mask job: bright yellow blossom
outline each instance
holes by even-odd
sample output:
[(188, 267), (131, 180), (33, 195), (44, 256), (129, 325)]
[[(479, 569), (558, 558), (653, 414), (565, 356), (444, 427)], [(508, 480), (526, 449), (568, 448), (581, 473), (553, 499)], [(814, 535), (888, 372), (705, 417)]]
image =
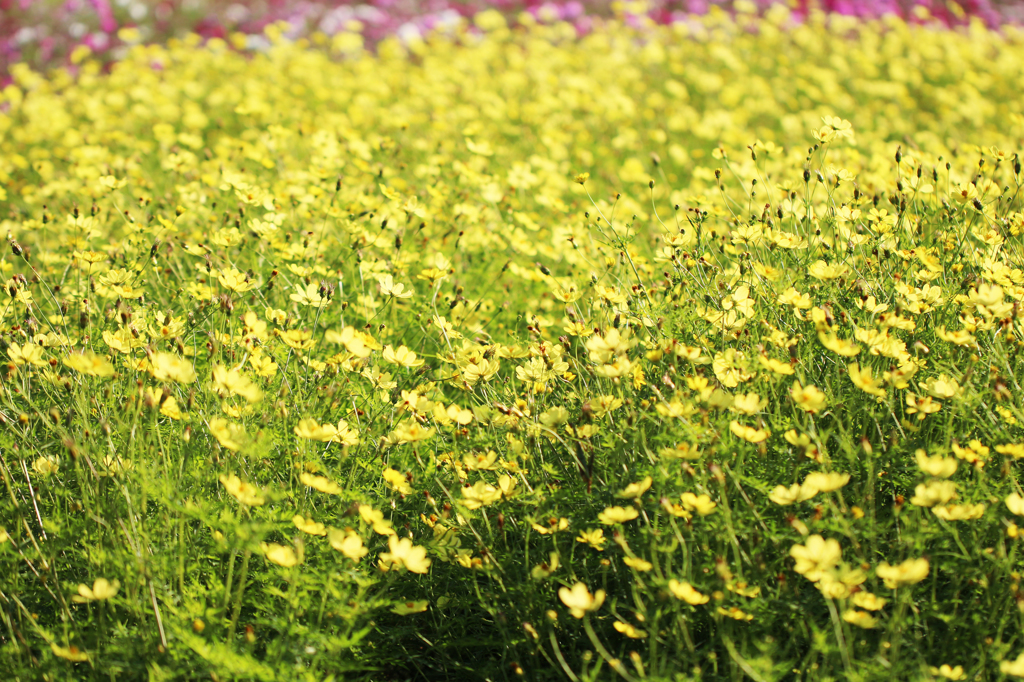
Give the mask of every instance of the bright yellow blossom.
[(605, 591), (600, 589), (592, 594), (583, 582), (576, 582), (571, 589), (565, 587), (559, 588), (559, 598), (570, 610), (571, 615), (580, 620), (589, 612), (599, 610), (605, 599)]
[(350, 529), (342, 530), (331, 528), (328, 532), (328, 537), (330, 545), (335, 549), (357, 564), (368, 552), (364, 545), (360, 536)]
[(690, 583), (671, 579), (668, 584), (668, 588), (670, 592), (674, 597), (691, 605), (696, 606), (706, 603), (710, 600), (708, 596), (696, 590)]
[(876, 570), (877, 575), (881, 578), (889, 589), (895, 589), (899, 587), (913, 585), (925, 579), (929, 572), (929, 562), (925, 557), (916, 559), (909, 559), (894, 567), (885, 562), (879, 564)]
[(75, 371), (89, 376), (110, 377), (114, 375), (115, 371), (114, 367), (105, 356), (99, 355), (90, 351), (78, 353), (72, 353), (63, 359), (63, 363)]
[(426, 557), (426, 548), (414, 545), (410, 538), (399, 538), (393, 534), (389, 538), (389, 552), (381, 554), (380, 558), (382, 562), (398, 567), (403, 567), (411, 572), (423, 574), (427, 572), (432, 561)]
[(340, 494), (342, 488), (332, 481), (325, 477), (304, 472), (300, 474), (299, 478), (302, 483), (323, 493), (335, 495)]
[(94, 582), (91, 588), (84, 584), (80, 584), (77, 589), (77, 594), (72, 597), (72, 600), (79, 603), (108, 600), (115, 596), (119, 590), (120, 584), (118, 580), (109, 581), (104, 578), (98, 578)]
[(615, 506), (607, 508), (599, 514), (599, 522), (605, 525), (614, 525), (628, 522), (637, 518), (639, 514), (634, 507), (624, 507)]
[(301, 515), (295, 515), (292, 519), (293, 524), (301, 531), (310, 535), (323, 536), (327, 534), (327, 530), (323, 523), (315, 522), (312, 518), (307, 518)]
[(826, 403), (826, 398), (824, 393), (812, 385), (802, 386), (799, 381), (795, 381), (792, 386), (791, 391), (791, 396), (793, 400), (800, 409), (806, 412), (813, 414), (821, 411)]
[(237, 475), (233, 474), (228, 475), (222, 474), (219, 477), (220, 482), (224, 485), (225, 489), (240, 502), (247, 506), (260, 506), (266, 503), (266, 499), (257, 488), (246, 482), (241, 481)]
[(299, 559), (294, 550), (288, 546), (284, 546), (274, 543), (261, 542), (260, 547), (268, 561), (283, 567), (294, 567), (299, 563)]

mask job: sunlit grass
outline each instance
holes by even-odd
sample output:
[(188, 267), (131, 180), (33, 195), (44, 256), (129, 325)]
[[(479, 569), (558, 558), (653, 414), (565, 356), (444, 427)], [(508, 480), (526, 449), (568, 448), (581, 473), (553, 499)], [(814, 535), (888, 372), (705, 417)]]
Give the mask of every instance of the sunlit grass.
[(6, 503), (0, 507), (0, 663), (20, 680), (106, 674), (126, 679), (427, 679), (972, 678), (1023, 675), (1017, 516), (1024, 514), (1017, 463), (1024, 455), (1020, 426), (1021, 172), (1015, 149), (1023, 133), (1020, 36), (816, 17), (800, 26), (776, 8), (766, 18), (710, 16), (685, 28), (611, 25), (579, 40), (566, 24), (510, 30), (497, 12), (478, 15), (474, 29), (365, 53), (356, 34), (289, 44), (272, 28), (269, 51), (244, 54), (217, 40), (137, 47), (106, 76), (86, 56), (78, 78), (18, 70), (0, 105), (0, 196), (5, 234), (0, 451)]

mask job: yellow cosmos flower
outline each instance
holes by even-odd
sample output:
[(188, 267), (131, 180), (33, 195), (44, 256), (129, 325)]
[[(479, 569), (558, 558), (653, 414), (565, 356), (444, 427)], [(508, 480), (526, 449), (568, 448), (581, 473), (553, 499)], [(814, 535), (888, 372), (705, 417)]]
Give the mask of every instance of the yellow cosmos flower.
[(788, 488), (781, 485), (776, 486), (769, 495), (769, 499), (773, 502), (781, 506), (787, 506), (813, 498), (819, 492), (817, 488), (812, 486), (804, 486), (800, 484), (794, 484)]
[(924, 387), (932, 397), (940, 399), (949, 399), (954, 398), (962, 394), (963, 389), (956, 380), (944, 374), (930, 380), (924, 384)]
[(794, 428), (784, 432), (784, 439), (789, 443), (802, 450), (805, 456), (819, 463), (823, 463), (823, 458), (819, 447), (814, 443), (809, 435), (797, 432)]
[(976, 465), (982, 465), (988, 459), (990, 452), (989, 448), (976, 439), (972, 439), (965, 448), (955, 441), (950, 445), (955, 456), (960, 459)]
[(263, 395), (261, 389), (257, 386), (237, 368), (230, 368), (220, 365), (215, 365), (212, 371), (212, 388), (220, 397), (224, 398), (234, 395), (240, 396), (250, 403), (256, 403), (261, 401)]
[(675, 459), (696, 460), (702, 455), (701, 451), (695, 446), (688, 443), (680, 443), (672, 447), (659, 449), (658, 453), (662, 458), (669, 459)]
[(933, 514), (942, 519), (948, 521), (973, 520), (980, 519), (983, 515), (987, 506), (980, 504), (945, 505), (932, 507)]
[(596, 367), (594, 371), (598, 376), (611, 379), (618, 379), (627, 376), (634, 371), (634, 366), (627, 356), (617, 356), (613, 362)]
[(378, 277), (378, 282), (382, 296), (393, 297), (399, 299), (407, 299), (413, 297), (413, 292), (406, 289), (404, 284), (395, 282), (391, 274), (388, 274), (383, 277)]
[(746, 581), (730, 580), (726, 586), (728, 590), (747, 598), (755, 598), (759, 596), (761, 592), (761, 588), (758, 586), (750, 586)]
[(741, 352), (731, 348), (715, 355), (712, 366), (716, 377), (726, 388), (734, 388), (741, 382), (750, 380), (755, 376), (746, 369), (746, 356)]
[(151, 373), (156, 380), (163, 382), (168, 381), (180, 383), (193, 383), (196, 379), (196, 374), (190, 362), (171, 353), (159, 352), (151, 355)]
[(928, 457), (924, 449), (917, 449), (915, 452), (915, 460), (919, 469), (924, 473), (935, 478), (947, 478), (953, 475), (957, 469), (958, 463), (956, 459), (950, 458), (944, 458), (940, 456)]
[(819, 535), (813, 535), (807, 538), (805, 545), (793, 545), (790, 550), (790, 556), (796, 560), (794, 570), (812, 582), (816, 582), (821, 579), (824, 574), (837, 566), (841, 560), (841, 549), (839, 543), (834, 539), (825, 539)]
[(1024, 444), (1004, 444), (995, 446), (995, 450), (1000, 453), (1010, 455), (1013, 459), (1018, 460), (1024, 458)]
[(300, 482), (307, 486), (326, 494), (337, 495), (342, 492), (341, 487), (337, 484), (325, 477), (304, 472), (299, 475)]
[(316, 282), (312, 282), (303, 288), (298, 288), (296, 292), (289, 295), (289, 299), (302, 305), (306, 305), (318, 309), (326, 307), (330, 302), (329, 297), (320, 293), (321, 285)]
[(74, 371), (90, 376), (105, 377), (110, 377), (114, 375), (115, 371), (114, 367), (105, 356), (99, 355), (90, 351), (86, 351), (79, 353), (73, 353), (63, 359), (63, 363)]
[(340, 552), (346, 557), (357, 564), (368, 552), (360, 536), (351, 529), (340, 530), (332, 527), (328, 532), (328, 540), (333, 549)]
[(633, 499), (641, 497), (651, 487), (653, 480), (651, 476), (648, 476), (640, 481), (632, 483), (618, 493), (617, 496), (624, 499)]
[(758, 429), (741, 424), (735, 420), (730, 422), (730, 432), (734, 435), (741, 439), (751, 443), (759, 443), (765, 441), (770, 434), (767, 430)]
[(606, 594), (604, 590), (599, 589), (593, 595), (583, 582), (576, 582), (571, 589), (562, 586), (559, 590), (559, 598), (570, 610), (570, 614), (577, 619), (581, 619), (589, 612), (598, 610), (604, 602)]
[(473, 422), (474, 416), (471, 410), (461, 408), (458, 405), (452, 404), (445, 408), (440, 403), (436, 403), (434, 411), (434, 417), (437, 422), (443, 424), (448, 424), (453, 423), (465, 426)]
[(646, 632), (637, 628), (630, 624), (621, 621), (617, 621), (612, 625), (617, 631), (632, 639), (642, 639), (648, 636)]
[(846, 275), (849, 270), (848, 265), (833, 263), (831, 264), (819, 259), (808, 267), (808, 274), (816, 279), (826, 281), (840, 278)]
[(284, 343), (294, 350), (308, 350), (313, 348), (317, 344), (312, 339), (312, 331), (301, 329), (294, 329), (281, 332), (279, 336)]
[(888, 600), (879, 597), (867, 591), (861, 591), (853, 594), (852, 601), (855, 606), (871, 611), (877, 611), (882, 609), (887, 604)]
[(396, 470), (388, 468), (383, 471), (382, 476), (392, 489), (403, 495), (409, 495), (413, 493), (413, 489), (409, 484), (407, 477)]
[(383, 517), (383, 512), (373, 508), (368, 505), (360, 505), (358, 509), (361, 517), (363, 521), (371, 526), (373, 531), (381, 535), (390, 536), (397, 535), (391, 526), (391, 522)]
[(795, 373), (794, 368), (788, 363), (764, 355), (760, 355), (758, 359), (759, 364), (767, 370), (780, 375), (791, 375)]
[(877, 619), (868, 612), (852, 609), (845, 611), (842, 615), (842, 619), (846, 622), (863, 629), (873, 629), (877, 624)]
[(266, 503), (266, 499), (257, 488), (248, 483), (241, 481), (237, 475), (231, 474), (230, 475), (220, 474), (219, 480), (228, 492), (240, 502), (247, 506), (260, 506)]
[(426, 547), (415, 546), (410, 538), (399, 539), (392, 534), (389, 538), (389, 552), (380, 554), (381, 561), (396, 567), (403, 567), (411, 572), (423, 574), (427, 573), (432, 561), (426, 556), (427, 552)]
[(112, 476), (116, 476), (125, 472), (134, 469), (135, 465), (122, 457), (113, 455), (109, 455), (103, 458), (103, 466)]
[(598, 521), (605, 525), (614, 525), (628, 522), (638, 517), (638, 511), (633, 507), (625, 507), (613, 506), (607, 508), (599, 514)]
[(935, 413), (941, 410), (942, 403), (934, 399), (930, 396), (916, 396), (915, 394), (908, 392), (905, 398), (907, 414), (918, 414), (917, 419), (921, 420), (925, 419), (926, 415)]
[(375, 339), (367, 333), (352, 327), (344, 327), (341, 332), (330, 330), (326, 332), (325, 337), (326, 342), (344, 345), (347, 351), (358, 358), (365, 358), (370, 356), (373, 350), (381, 348)]
[(809, 490), (814, 489), (818, 492), (825, 493), (832, 492), (841, 488), (849, 482), (851, 474), (835, 472), (813, 472), (806, 477), (802, 485)]
[(275, 376), (279, 367), (271, 356), (250, 355), (248, 361), (254, 372), (258, 377), (269, 379)]
[(688, 520), (692, 519), (693, 515), (692, 510), (687, 509), (679, 504), (672, 503), (668, 498), (663, 498), (659, 501), (662, 507), (670, 515)]
[(675, 598), (694, 606), (703, 604), (709, 602), (709, 597), (698, 591), (688, 582), (682, 582), (672, 578), (667, 585), (670, 592)]
[(429, 439), (434, 436), (436, 430), (432, 428), (428, 428), (413, 419), (407, 419), (399, 423), (386, 439), (389, 444), (399, 444), (412, 443)]
[(462, 461), (464, 468), (471, 471), (476, 470), (493, 470), (497, 468), (499, 455), (492, 450), (485, 453), (472, 453), (464, 455)]
[[(655, 408), (659, 415), (664, 417), (683, 418), (687, 417), (695, 413), (697, 409), (692, 403), (688, 402), (684, 404), (676, 399), (669, 403), (657, 403)], [(712, 391), (709, 390), (707, 392), (710, 397)]]
[(473, 486), (466, 486), (462, 487), (463, 503), (468, 509), (474, 510), (494, 503), (500, 500), (502, 495), (501, 490), (481, 480), (476, 482)]
[(218, 281), (226, 288), (235, 293), (243, 293), (251, 290), (257, 287), (258, 283), (251, 280), (246, 273), (243, 273), (234, 268), (221, 269), (217, 274)]
[(48, 362), (44, 357), (44, 349), (43, 347), (31, 342), (21, 345), (13, 341), (8, 348), (8, 355), (11, 362), (18, 366), (29, 365), (39, 367), (45, 366)]
[(1014, 661), (1004, 661), (1000, 662), (1000, 671), (1004, 674), (1019, 677), (1024, 677), (1024, 653), (1022, 653)]
[(301, 531), (308, 534), (318, 536), (324, 536), (328, 533), (324, 524), (316, 522), (311, 518), (308, 519), (301, 515), (295, 515), (292, 519), (293, 524)]
[(288, 546), (284, 546), (274, 543), (261, 542), (260, 547), (268, 561), (280, 566), (288, 568), (296, 566), (300, 561), (292, 548)]
[(181, 420), (187, 415), (181, 411), (176, 399), (174, 396), (168, 396), (160, 406), (160, 414), (174, 420)]
[(314, 418), (304, 418), (294, 427), (293, 432), (296, 436), (302, 439), (322, 441), (327, 441), (331, 438), (317, 422)]
[(938, 667), (930, 666), (928, 669), (930, 674), (939, 676), (954, 681), (964, 679), (964, 671), (963, 666), (957, 665), (959, 666), (952, 667), (947, 664), (944, 664)]
[(210, 420), (209, 425), (210, 433), (215, 437), (222, 447), (234, 451), (238, 451), (243, 447), (247, 440), (246, 432), (242, 425), (231, 422), (219, 417)]
[(730, 409), (736, 412), (747, 415), (754, 415), (761, 411), (767, 402), (763, 400), (755, 393), (749, 393), (747, 394), (737, 394), (734, 398)]
[(925, 557), (916, 559), (909, 559), (896, 566), (891, 566), (886, 562), (880, 563), (876, 570), (878, 577), (882, 578), (885, 585), (890, 589), (912, 585), (920, 582), (926, 578), (929, 572), (929, 562)]
[(516, 487), (517, 483), (516, 479), (506, 474), (502, 474), (498, 480), (498, 487), (503, 496), (507, 498), (513, 496), (516, 492)]
[(102, 337), (105, 343), (112, 349), (122, 354), (129, 355), (136, 349), (141, 348), (146, 345), (147, 340), (144, 334), (133, 334), (131, 330), (125, 327), (120, 329), (115, 333), (108, 330), (103, 332)]
[(1014, 492), (1005, 499), (1005, 504), (1009, 511), (1015, 515), (1024, 516), (1024, 499), (1018, 493)]
[(791, 397), (799, 408), (804, 411), (813, 414), (820, 412), (826, 403), (826, 397), (824, 393), (812, 385), (804, 386), (798, 381), (794, 381), (791, 390)]
[(813, 305), (809, 294), (799, 292), (793, 287), (789, 287), (778, 297), (778, 303), (785, 305), (790, 305), (797, 309), (809, 309)]
[(695, 511), (701, 516), (707, 516), (715, 512), (717, 504), (711, 500), (710, 496), (706, 494), (696, 495), (690, 492), (686, 492), (681, 495), (681, 502), (683, 507), (688, 511)]
[(946, 341), (964, 347), (976, 347), (977, 343), (976, 338), (970, 333), (964, 330), (948, 332), (944, 327), (937, 327), (935, 331), (937, 336)]
[(603, 551), (607, 538), (604, 537), (604, 529), (593, 529), (591, 530), (582, 530), (575, 541), (587, 544), (599, 551)]
[(34, 471), (45, 477), (57, 473), (60, 466), (60, 460), (51, 455), (45, 455), (37, 458), (33, 461), (32, 467)]
[(753, 620), (753, 615), (745, 612), (741, 609), (735, 606), (727, 609), (722, 607), (717, 607), (716, 612), (721, 615), (731, 618), (738, 621), (747, 622)]
[(916, 506), (927, 507), (932, 507), (945, 504), (955, 498), (957, 494), (955, 485), (952, 481), (936, 480), (923, 484), (916, 485), (914, 496), (910, 499), (910, 503)]
[(599, 365), (609, 364), (618, 356), (623, 356), (636, 345), (637, 341), (632, 335), (632, 331), (627, 327), (621, 328), (610, 328), (603, 335), (596, 335), (586, 341), (585, 345), (589, 352), (590, 360)]
[(396, 349), (391, 345), (387, 345), (383, 350), (383, 357), (386, 362), (408, 368), (415, 368), (424, 364), (424, 360), (417, 357), (416, 353), (403, 345)]
[(873, 396), (884, 398), (886, 394), (881, 382), (873, 376), (870, 367), (866, 366), (862, 367), (857, 363), (853, 363), (848, 366), (848, 375), (855, 386), (865, 392)]
[(337, 426), (329, 424), (320, 425), (314, 419), (304, 418), (294, 427), (293, 431), (297, 437), (322, 442), (332, 442), (347, 446), (357, 445), (360, 441), (356, 432), (349, 428), (345, 420), (339, 420)]
[(108, 600), (116, 595), (119, 590), (120, 584), (118, 580), (109, 581), (104, 578), (99, 578), (94, 581), (92, 588), (84, 584), (79, 584), (77, 591), (79, 593), (72, 597), (72, 601), (79, 603)]

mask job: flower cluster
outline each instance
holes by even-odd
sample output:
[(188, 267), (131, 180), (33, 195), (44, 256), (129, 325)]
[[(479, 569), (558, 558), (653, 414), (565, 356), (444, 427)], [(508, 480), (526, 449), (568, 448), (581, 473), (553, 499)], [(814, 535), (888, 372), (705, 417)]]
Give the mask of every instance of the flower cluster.
[[(0, 506), (0, 578), (22, 677), (59, 676), (42, 667), (86, 662), (106, 670), (173, 648), (163, 662), (182, 674), (273, 678), (298, 665), (321, 677), (387, 669), (414, 654), (428, 666), (493, 678), (554, 670), (594, 679), (604, 665), (631, 679), (687, 671), (768, 677), (807, 664), (809, 676), (1017, 675), (1020, 529), (1024, 348), (1021, 168), (1024, 96), (1014, 88), (1024, 50), (1019, 32), (955, 32), (893, 18), (871, 23), (771, 6), (759, 20), (742, 6), (669, 25), (636, 20), (644, 7), (627, 7), (583, 37), (563, 21), (520, 22), (493, 11), (416, 40), (385, 37), (371, 52), (354, 25), (331, 38), (291, 41), (281, 25), (268, 26), (259, 44), (192, 35), (160, 45), (135, 44), (111, 68), (81, 52), (77, 71), (43, 75), (22, 64), (0, 96), (0, 284), (0, 465), (10, 504)], [(958, 640), (908, 638), (955, 623)]]

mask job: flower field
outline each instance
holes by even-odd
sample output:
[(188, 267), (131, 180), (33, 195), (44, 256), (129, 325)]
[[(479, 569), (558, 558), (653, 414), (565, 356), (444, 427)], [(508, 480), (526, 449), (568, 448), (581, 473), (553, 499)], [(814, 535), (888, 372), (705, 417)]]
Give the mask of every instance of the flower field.
[(967, 20), (957, 29), (917, 8), (910, 18), (863, 18), (742, 4), (664, 24), (619, 4), (585, 31), (550, 14), (484, 11), (432, 33), (369, 40), (358, 22), (293, 40), (278, 22), (259, 35), (181, 36), (153, 45), (122, 31), (123, 53), (111, 64), (79, 46), (63, 67), (42, 72), (16, 63), (0, 96), (0, 233), (5, 234), (0, 312), (0, 666), (11, 679), (407, 680), (992, 679), (1024, 677), (1023, 521), (1024, 217), (1019, 149), (1024, 132), (1024, 31)]

